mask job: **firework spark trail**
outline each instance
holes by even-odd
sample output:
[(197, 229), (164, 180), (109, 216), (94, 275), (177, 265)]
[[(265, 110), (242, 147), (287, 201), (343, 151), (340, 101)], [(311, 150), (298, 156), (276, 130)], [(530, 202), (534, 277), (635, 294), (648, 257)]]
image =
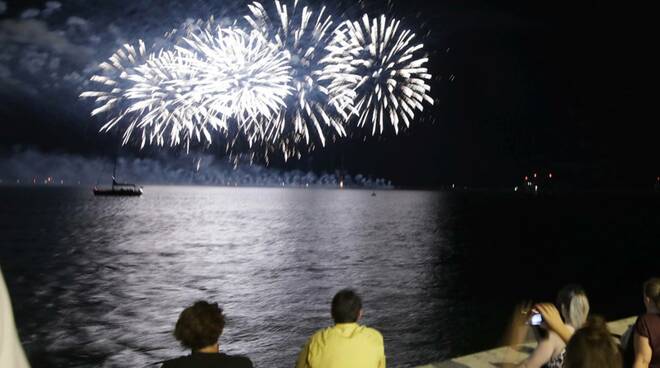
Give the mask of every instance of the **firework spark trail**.
[(294, 92), (287, 102), (287, 108), (269, 125), (268, 142), (284, 153), (285, 158), (297, 152), (297, 146), (299, 142), (309, 150), (313, 149), (314, 141), (310, 138), (313, 134), (323, 147), (326, 143), (326, 136), (341, 137), (346, 136), (345, 123), (348, 119), (354, 96), (353, 90), (346, 88), (335, 88), (332, 92), (327, 89), (329, 77), (324, 75), (321, 61), (326, 55), (326, 47), (333, 38), (332, 19), (326, 12), (325, 7), (316, 13), (306, 6), (301, 7), (296, 0), (290, 6), (275, 0), (275, 13), (272, 17), (260, 2), (254, 2), (248, 6), (251, 14), (244, 17), (252, 28), (262, 33), (288, 54), (292, 69), (292, 81)]
[(324, 71), (333, 77), (329, 90), (349, 88), (357, 93), (353, 113), (358, 115), (358, 127), (364, 127), (369, 121), (372, 126), (372, 135), (383, 132), (386, 121), (389, 120), (397, 134), (402, 121), (407, 128), (414, 117), (415, 110), (423, 111), (423, 101), (433, 105), (433, 99), (429, 96), (431, 75), (424, 65), (429, 59), (417, 57), (424, 44), (413, 44), (416, 34), (400, 27), (400, 21), (393, 19), (387, 20), (385, 15), (370, 20), (366, 13), (360, 21), (345, 21), (335, 31), (333, 40), (328, 47), (329, 54), (324, 61), (326, 65)]
[(329, 138), (334, 140), (345, 136), (351, 120), (355, 118), (358, 129), (370, 124), (372, 135), (383, 133), (387, 122), (398, 132), (402, 126), (409, 126), (417, 111), (422, 111), (425, 103), (433, 104), (429, 83), (431, 75), (425, 66), (429, 59), (420, 56), (424, 45), (415, 42), (415, 33), (401, 27), (400, 21), (382, 16), (371, 20), (365, 14), (360, 21), (343, 21), (334, 30), (331, 17), (325, 14), (325, 8), (316, 13), (294, 1), (292, 7), (275, 0), (276, 15), (271, 16), (260, 2), (249, 5), (250, 15), (245, 17), (249, 27), (246, 31), (234, 25), (222, 26), (213, 19), (189, 22), (165, 35), (166, 48), (149, 54), (141, 40), (137, 48), (126, 44), (100, 66), (102, 72), (90, 79), (99, 85), (98, 90), (81, 93), (81, 97), (94, 99), (97, 106), (91, 115), (108, 114), (109, 118), (100, 131), (122, 130), (124, 145), (139, 133), (143, 148), (146, 144), (190, 146), (191, 141), (211, 145), (216, 136), (225, 143), (229, 156), (241, 158), (237, 150), (247, 148), (252, 160), (260, 151), (267, 162), (271, 153), (283, 153), (285, 160), (293, 155), (300, 157), (301, 150), (312, 150), (317, 142), (324, 146)]
[(190, 93), (190, 97), (200, 101), (199, 107), (206, 110), (219, 112), (235, 121), (239, 131), (245, 134), (249, 142), (265, 138), (265, 124), (276, 117), (286, 107), (285, 98), (291, 94), (291, 69), (285, 54), (256, 31), (247, 32), (236, 28), (225, 29), (218, 28), (213, 31), (205, 31), (200, 35), (191, 34), (183, 40), (185, 45), (176, 48), (181, 52), (187, 54), (191, 65), (199, 71), (189, 83), (194, 87)]
[[(212, 16), (207, 20), (189, 21), (165, 34), (165, 43), (179, 50), (199, 68), (203, 70), (199, 77), (186, 83), (194, 86), (202, 106), (209, 107), (206, 111), (215, 112), (222, 110), (221, 114), (234, 123), (227, 131), (225, 139), (226, 149), (230, 156), (234, 156), (234, 148), (246, 142), (251, 151), (268, 139), (270, 126), (283, 107), (283, 96), (291, 93), (283, 91), (284, 85), (289, 83), (290, 78), (285, 77), (282, 57), (288, 61), (288, 57), (259, 33), (237, 29), (235, 20), (232, 24), (226, 20), (219, 22)], [(252, 67), (253, 81), (256, 86), (261, 79), (263, 86), (270, 84), (274, 95), (269, 95), (262, 90), (260, 94), (262, 100), (270, 106), (270, 110), (262, 110), (262, 114), (254, 110), (250, 103), (253, 99), (246, 95), (244, 99), (236, 98), (236, 83), (242, 83), (241, 78), (234, 78), (236, 70), (247, 67)], [(230, 59), (222, 55), (230, 49), (234, 55), (243, 53), (242, 57)], [(215, 59), (224, 65), (230, 64), (230, 68), (222, 69), (222, 65), (214, 64)], [(257, 73), (259, 67), (263, 67), (264, 74)], [(251, 83), (243, 83), (244, 87), (248, 87)], [(286, 74), (291, 75), (289, 67)], [(258, 55), (262, 51), (267, 55)], [(244, 93), (250, 91), (244, 88)], [(227, 106), (234, 105), (233, 109)], [(241, 155), (236, 154), (239, 160)], [(239, 104), (232, 102), (238, 100)]]
[(175, 51), (162, 51), (157, 54), (147, 55), (144, 43), (140, 39), (138, 48), (125, 44), (105, 62), (100, 65), (103, 75), (94, 75), (91, 80), (102, 85), (106, 90), (82, 92), (81, 98), (94, 98), (99, 107), (92, 111), (92, 116), (117, 110), (117, 114), (104, 124), (100, 130), (106, 132), (117, 128), (122, 121), (127, 121), (123, 131), (122, 143), (126, 145), (137, 129), (141, 137), (141, 147), (151, 144), (162, 146), (168, 141), (171, 146), (184, 144), (188, 147), (191, 140), (212, 143), (210, 130), (226, 129), (225, 122), (198, 110), (181, 96), (187, 89), (176, 82), (189, 79), (195, 71), (190, 64)]
[(237, 29), (218, 28), (205, 30), (201, 35), (192, 34), (173, 50), (162, 51), (148, 56), (142, 41), (138, 50), (126, 44), (112, 56), (108, 62), (100, 64), (105, 75), (92, 77), (92, 81), (108, 87), (111, 91), (89, 91), (80, 95), (84, 98), (95, 98), (96, 103), (102, 105), (92, 111), (93, 115), (115, 110), (120, 112), (102, 127), (100, 131), (108, 131), (116, 127), (124, 119), (130, 120), (123, 133), (123, 144), (127, 143), (136, 129), (142, 132), (142, 145), (149, 144), (165, 145), (165, 136), (169, 131), (169, 143), (173, 146), (184, 143), (188, 148), (191, 140), (212, 144), (212, 130), (229, 135), (228, 121), (237, 123), (236, 136), (245, 136), (250, 144), (265, 137), (263, 122), (274, 118), (285, 107), (284, 99), (289, 93), (290, 70), (285, 56), (257, 32), (247, 32)]

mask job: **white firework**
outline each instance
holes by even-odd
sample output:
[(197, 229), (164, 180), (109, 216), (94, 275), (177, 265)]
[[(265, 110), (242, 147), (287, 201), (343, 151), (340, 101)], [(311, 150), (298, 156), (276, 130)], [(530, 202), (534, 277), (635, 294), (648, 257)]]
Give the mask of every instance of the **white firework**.
[(240, 29), (216, 27), (204, 30), (199, 34), (191, 33), (183, 38), (182, 44), (175, 49), (185, 56), (185, 64), (189, 64), (195, 71), (194, 76), (188, 83), (192, 88), (188, 95), (190, 99), (198, 101), (198, 107), (205, 112), (219, 113), (237, 125), (237, 134), (245, 134), (250, 144), (266, 138), (269, 123), (279, 115), (286, 106), (285, 100), (291, 93), (291, 69), (286, 56), (277, 46), (269, 42), (257, 31), (246, 32)]
[(288, 55), (291, 66), (292, 85), (294, 92), (287, 102), (287, 107), (272, 123), (268, 132), (268, 142), (284, 153), (285, 158), (297, 152), (297, 145), (302, 145), (310, 151), (316, 141), (325, 147), (327, 137), (341, 137), (346, 135), (345, 124), (349, 117), (354, 94), (350, 88), (336, 88), (332, 91), (328, 90), (329, 80), (333, 77), (324, 73), (321, 61), (327, 54), (326, 47), (333, 38), (333, 21), (324, 8), (316, 13), (307, 6), (300, 6), (296, 0), (291, 4), (283, 4), (278, 0), (274, 0), (276, 14), (270, 15), (261, 3), (255, 2), (248, 6), (251, 14), (244, 17), (253, 29), (262, 33)]
[(191, 88), (187, 83), (195, 72), (194, 67), (177, 51), (162, 51), (156, 54), (147, 55), (144, 43), (140, 40), (137, 48), (127, 44), (123, 46), (101, 65), (102, 74), (93, 76), (91, 80), (103, 86), (102, 90), (82, 92), (81, 98), (94, 98), (99, 107), (92, 111), (91, 116), (108, 113), (111, 118), (99, 129), (106, 132), (115, 129), (123, 129), (123, 144), (127, 144), (136, 132), (141, 138), (141, 147), (151, 144), (162, 146), (167, 142), (172, 146), (183, 144), (188, 148), (191, 140), (206, 143), (212, 143), (212, 131), (226, 129), (226, 122), (197, 108), (195, 101), (188, 98)]
[(167, 140), (171, 146), (183, 144), (188, 148), (191, 141), (211, 144), (214, 131), (233, 136), (226, 141), (234, 140), (238, 137), (247, 137), (249, 144), (262, 139), (265, 135), (264, 124), (278, 115), (284, 106), (284, 100), (290, 92), (289, 67), (285, 55), (256, 32), (245, 32), (237, 28), (208, 28), (198, 34), (190, 33), (174, 49), (147, 55), (143, 41), (137, 49), (126, 44), (112, 56), (109, 61), (101, 64), (103, 75), (92, 76), (92, 81), (100, 83), (105, 90), (83, 92), (81, 97), (94, 99), (100, 106), (92, 111), (92, 116), (107, 112), (112, 116), (100, 131), (123, 128), (123, 143), (127, 144), (137, 129), (141, 135), (142, 147), (148, 144), (164, 145)]
[(245, 18), (251, 27), (248, 31), (235, 26), (222, 26), (214, 20), (189, 22), (167, 34), (163, 40), (169, 47), (149, 55), (142, 40), (137, 47), (125, 45), (100, 66), (102, 72), (91, 78), (100, 88), (80, 94), (84, 98), (93, 98), (97, 105), (91, 115), (107, 114), (109, 118), (100, 131), (122, 131), (124, 145), (139, 134), (142, 147), (148, 144), (190, 147), (191, 141), (210, 145), (219, 138), (224, 141), (230, 157), (247, 148), (251, 157), (263, 155), (267, 162), (270, 154), (281, 151), (286, 158), (314, 148), (316, 142), (325, 147), (328, 140), (346, 136), (347, 124), (355, 114), (358, 128), (371, 125), (372, 134), (382, 133), (389, 122), (397, 133), (402, 126), (409, 126), (418, 111), (422, 111), (425, 103), (433, 104), (429, 83), (431, 76), (425, 65), (429, 60), (421, 55), (423, 44), (415, 42), (415, 33), (400, 26), (400, 21), (383, 16), (370, 20), (367, 14), (358, 22), (344, 21), (335, 29), (324, 8), (317, 13), (293, 0), (292, 7), (275, 0), (276, 14), (271, 17), (260, 2), (249, 5), (250, 15)]
[(393, 19), (388, 20), (385, 15), (370, 20), (366, 13), (360, 21), (345, 21), (335, 31), (333, 40), (328, 47), (329, 54), (324, 61), (325, 65), (324, 72), (334, 76), (328, 90), (351, 88), (356, 94), (353, 113), (358, 116), (357, 127), (363, 127), (367, 124), (372, 124), (372, 134), (382, 133), (388, 120), (397, 134), (402, 124), (408, 127), (417, 110), (422, 112), (424, 101), (433, 105), (433, 99), (429, 96), (430, 88), (429, 81), (432, 77), (425, 65), (429, 58), (419, 56), (424, 44), (415, 43), (415, 35), (412, 31), (402, 28), (399, 20)]

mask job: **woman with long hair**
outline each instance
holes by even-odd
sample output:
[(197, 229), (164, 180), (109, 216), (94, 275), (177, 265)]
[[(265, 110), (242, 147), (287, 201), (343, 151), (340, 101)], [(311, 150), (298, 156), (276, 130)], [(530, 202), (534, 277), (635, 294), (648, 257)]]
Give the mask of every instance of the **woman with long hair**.
[[(564, 359), (566, 344), (564, 340), (552, 330), (542, 324), (537, 326), (531, 326), (534, 330), (538, 343), (536, 347), (529, 357), (518, 365), (519, 368), (539, 368), (543, 367), (552, 368), (562, 368)], [(589, 303), (586, 294), (582, 288), (576, 285), (568, 285), (561, 289), (558, 294), (556, 304), (560, 311), (564, 322), (571, 334), (586, 322), (589, 311)], [(519, 345), (526, 334), (527, 330), (526, 326), (530, 325), (529, 319), (533, 313), (531, 309), (524, 308), (518, 312), (524, 317), (514, 321), (513, 329), (517, 331), (515, 341), (509, 342), (513, 345)]]

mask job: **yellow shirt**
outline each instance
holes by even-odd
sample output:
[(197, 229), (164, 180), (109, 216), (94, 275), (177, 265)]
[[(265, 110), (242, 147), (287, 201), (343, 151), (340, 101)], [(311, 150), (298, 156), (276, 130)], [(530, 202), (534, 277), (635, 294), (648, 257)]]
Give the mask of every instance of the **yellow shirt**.
[(298, 357), (296, 368), (386, 368), (383, 337), (377, 330), (353, 323), (341, 323), (330, 327), (317, 331), (308, 341)]

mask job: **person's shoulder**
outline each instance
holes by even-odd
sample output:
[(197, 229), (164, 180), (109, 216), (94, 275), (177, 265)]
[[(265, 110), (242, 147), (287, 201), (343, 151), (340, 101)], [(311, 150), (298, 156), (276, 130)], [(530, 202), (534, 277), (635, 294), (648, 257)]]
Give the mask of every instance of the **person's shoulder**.
[(338, 333), (338, 327), (335, 325), (332, 325), (318, 329), (311, 335), (310, 340), (324, 339), (330, 335), (332, 335)]
[[(649, 338), (652, 333), (651, 330), (657, 329), (660, 325), (660, 316), (652, 314), (646, 313), (647, 314), (640, 315), (637, 319), (635, 323), (634, 329), (635, 333), (641, 336)], [(654, 328), (651, 326), (655, 326), (659, 326)]]
[(223, 358), (226, 360), (230, 367), (235, 368), (233, 367), (240, 368), (250, 368), (254, 367), (252, 362), (248, 357), (240, 355), (223, 355)]
[(645, 320), (646, 321), (656, 321), (660, 320), (660, 314), (654, 313), (646, 313), (642, 315), (638, 318)]
[(383, 337), (381, 333), (382, 332), (380, 332), (374, 328), (369, 327), (365, 326), (361, 326), (362, 331), (362, 335), (363, 334), (376, 341), (382, 342), (383, 341)]
[(164, 361), (161, 367), (162, 368), (174, 368), (183, 367), (189, 359), (189, 356), (183, 356), (175, 358)]
[(647, 313), (646, 313), (639, 316), (638, 317), (635, 323), (635, 325), (637, 328), (648, 325), (654, 318), (654, 317), (658, 317), (655, 315)]
[(637, 326), (660, 326), (660, 314), (649, 313), (645, 313), (647, 314), (640, 315), (637, 320), (635, 324)]
[(316, 330), (307, 340), (306, 345), (311, 348), (325, 345), (328, 340), (332, 339), (336, 332), (334, 331), (333, 326), (329, 326)]

